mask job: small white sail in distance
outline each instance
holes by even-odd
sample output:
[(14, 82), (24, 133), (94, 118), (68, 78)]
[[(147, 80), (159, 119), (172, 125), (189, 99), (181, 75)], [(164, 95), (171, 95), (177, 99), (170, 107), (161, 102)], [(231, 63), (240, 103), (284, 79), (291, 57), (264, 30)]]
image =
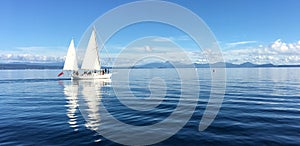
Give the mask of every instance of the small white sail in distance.
[(77, 59), (76, 52), (74, 44), (74, 40), (72, 39), (70, 44), (68, 50), (66, 58), (64, 65), (63, 70), (66, 70), (77, 71), (78, 69)]
[(89, 40), (87, 48), (85, 54), (82, 64), (81, 69), (84, 70), (100, 70), (100, 63), (98, 53), (98, 47), (96, 39), (96, 33), (94, 28), (91, 35), (91, 36)]

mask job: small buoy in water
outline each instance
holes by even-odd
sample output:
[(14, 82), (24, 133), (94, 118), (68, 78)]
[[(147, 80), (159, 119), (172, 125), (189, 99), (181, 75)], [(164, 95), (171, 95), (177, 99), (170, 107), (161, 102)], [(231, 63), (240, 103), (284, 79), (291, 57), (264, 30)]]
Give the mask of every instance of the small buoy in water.
[(215, 72), (215, 69), (213, 69), (213, 72)]

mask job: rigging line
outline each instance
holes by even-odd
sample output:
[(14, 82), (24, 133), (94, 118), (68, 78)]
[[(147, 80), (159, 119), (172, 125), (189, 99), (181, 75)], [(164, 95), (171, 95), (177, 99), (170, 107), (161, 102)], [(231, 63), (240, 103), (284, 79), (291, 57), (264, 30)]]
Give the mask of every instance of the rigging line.
[[(97, 31), (95, 31), (96, 33), (96, 38), (98, 36), (99, 39), (98, 39), (100, 42), (102, 46), (100, 50), (100, 54), (102, 52), (103, 48), (105, 49), (107, 57), (108, 57), (108, 61), (111, 61), (111, 57), (107, 54), (109, 54), (107, 48), (106, 49), (105, 45)], [(107, 66), (109, 64), (107, 61)]]
[(95, 41), (96, 45), (97, 49), (96, 47), (97, 53), (96, 51), (98, 58), (97, 59), (99, 63), (101, 69), (101, 64), (100, 60), (99, 56), (100, 58), (98, 50), (99, 49), (97, 39), (97, 32), (95, 26), (93, 26), (93, 29), (92, 34), (94, 30), (95, 34)]

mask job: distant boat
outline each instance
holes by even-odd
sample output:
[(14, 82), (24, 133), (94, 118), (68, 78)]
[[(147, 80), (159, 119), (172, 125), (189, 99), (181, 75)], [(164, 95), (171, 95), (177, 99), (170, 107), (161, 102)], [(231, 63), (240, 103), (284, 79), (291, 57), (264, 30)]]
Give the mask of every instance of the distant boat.
[[(71, 78), (73, 80), (78, 80), (99, 79), (108, 79), (112, 76), (108, 69), (101, 69), (100, 60), (98, 52), (98, 47), (96, 37), (96, 32), (94, 28), (91, 35), (88, 44), (82, 64), (81, 69), (81, 74), (78, 67), (77, 60), (76, 52), (74, 44), (74, 40), (72, 39), (70, 44), (66, 58), (63, 69), (63, 71), (68, 71), (72, 71)], [(61, 72), (61, 73), (57, 75), (60, 76), (64, 74), (64, 72)]]

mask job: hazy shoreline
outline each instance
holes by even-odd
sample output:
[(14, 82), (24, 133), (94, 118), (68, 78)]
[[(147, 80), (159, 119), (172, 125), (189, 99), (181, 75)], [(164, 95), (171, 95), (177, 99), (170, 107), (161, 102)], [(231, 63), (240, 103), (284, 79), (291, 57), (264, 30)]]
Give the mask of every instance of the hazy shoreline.
[[(238, 64), (226, 63), (224, 64), (220, 63), (210, 64), (212, 65), (206, 64), (178, 64), (174, 65), (168, 62), (163, 62), (161, 63), (150, 63), (142, 65), (137, 66), (121, 67), (115, 67), (113, 68), (120, 69), (153, 69), (174, 68), (208, 68), (212, 67), (215, 68), (223, 68), (225, 64), (226, 69), (227, 68), (287, 68), (300, 67), (300, 65), (283, 65), (263, 64), (253, 64), (248, 62), (246, 63)], [(64, 64), (60, 63), (0, 63), (0, 70), (20, 70), (35, 69), (39, 70), (40, 69), (62, 69)], [(103, 67), (106, 68), (108, 67)]]

